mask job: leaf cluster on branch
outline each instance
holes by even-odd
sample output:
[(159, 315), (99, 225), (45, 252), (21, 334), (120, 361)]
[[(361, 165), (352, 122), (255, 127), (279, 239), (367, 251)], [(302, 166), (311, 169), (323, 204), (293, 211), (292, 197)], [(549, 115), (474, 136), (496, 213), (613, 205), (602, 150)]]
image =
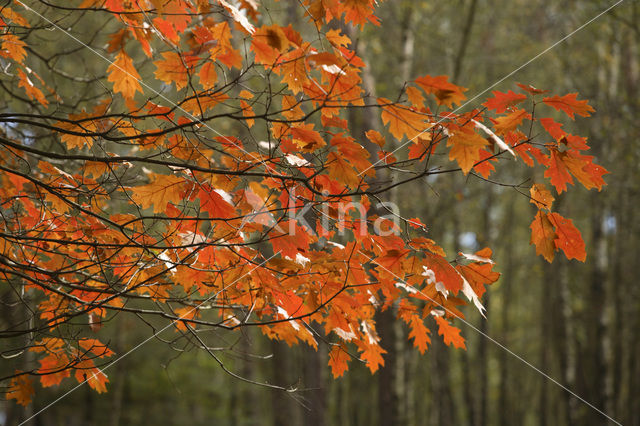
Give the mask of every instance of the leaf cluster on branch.
[[(464, 349), (465, 341), (452, 320), (464, 317), (460, 307), (470, 301), (482, 311), (481, 298), (487, 286), (497, 280), (490, 249), (451, 257), (428, 235), (428, 228), (420, 220), (388, 215), (379, 207), (388, 189), (435, 174), (460, 173), (488, 181), (497, 166), (515, 167), (520, 163), (540, 169), (559, 194), (576, 180), (587, 188), (603, 188), (605, 169), (594, 163), (585, 138), (564, 131), (555, 111), (587, 117), (594, 110), (575, 94), (550, 96), (530, 86), (518, 85), (518, 92), (495, 92), (483, 105), (464, 105), (466, 89), (449, 82), (446, 76), (423, 76), (409, 82), (396, 99), (373, 98), (363, 90), (362, 75), (365, 65), (343, 27), (378, 25), (374, 1), (303, 0), (299, 6), (304, 19), (284, 25), (271, 22), (256, 1), (194, 0), (88, 0), (28, 7), (17, 1), (1, 9), (0, 48), (4, 108), (0, 115), (0, 286), (11, 289), (20, 301), (12, 306), (18, 319), (2, 328), (0, 338), (13, 345), (3, 356), (32, 352), (37, 362), (4, 378), (8, 397), (27, 405), (34, 390), (32, 378), (49, 388), (71, 377), (104, 393), (108, 380), (104, 370), (115, 357), (108, 343), (95, 338), (102, 324), (122, 313), (136, 314), (143, 323), (159, 319), (174, 326), (176, 337), (206, 348), (198, 334), (201, 330), (259, 327), (268, 338), (317, 347), (319, 338), (329, 342), (328, 362), (335, 377), (342, 376), (352, 358), (360, 358), (373, 373), (384, 363), (384, 345), (376, 331), (375, 313), (393, 308), (420, 353), (430, 345), (429, 316), (447, 344)], [(530, 228), (537, 253), (552, 261), (555, 251), (585, 261), (584, 242), (571, 221), (550, 209), (554, 198), (542, 182), (531, 187), (531, 200), (539, 209)], [(350, 113), (374, 109), (385, 127), (384, 133), (368, 128), (359, 133)], [(59, 42), (44, 46), (37, 43), (49, 32), (59, 32)], [(92, 57), (92, 71), (76, 57), (80, 50)]]

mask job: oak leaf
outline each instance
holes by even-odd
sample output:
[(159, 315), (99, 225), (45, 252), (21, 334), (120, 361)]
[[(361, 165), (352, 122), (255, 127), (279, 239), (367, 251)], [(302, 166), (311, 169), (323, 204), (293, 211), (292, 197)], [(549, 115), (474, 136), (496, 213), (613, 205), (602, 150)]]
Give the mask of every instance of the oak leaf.
[(481, 155), (480, 150), (488, 144), (488, 140), (471, 130), (465, 128), (461, 128), (453, 133), (447, 140), (447, 146), (451, 147), (449, 154), (449, 160), (456, 160), (465, 175), (473, 168), (474, 164), (480, 160)]
[(452, 345), (457, 348), (466, 349), (465, 340), (460, 334), (460, 329), (451, 325), (448, 321), (440, 316), (434, 316), (435, 320), (439, 327), (438, 334), (442, 336), (445, 343), (450, 346)]
[[(33, 396), (35, 392), (33, 386), (33, 382), (31, 378), (26, 375), (22, 374), (12, 378), (12, 379), (9, 385), (9, 389), (6, 394), (6, 399), (15, 399), (18, 404), (25, 406), (29, 405)], [(16, 371), (16, 375), (22, 372), (20, 371)]]
[(495, 112), (499, 114), (504, 112), (508, 109), (527, 99), (527, 96), (523, 94), (519, 94), (510, 90), (506, 93), (498, 91), (493, 91), (493, 97), (488, 99), (483, 105), (491, 110), (495, 110)]
[(185, 179), (175, 175), (164, 175), (151, 173), (151, 183), (146, 185), (129, 188), (132, 193), (131, 198), (144, 209), (148, 208), (152, 208), (154, 213), (161, 213), (165, 211), (168, 203), (178, 203), (182, 198), (183, 189), (185, 184)]
[(135, 68), (131, 59), (122, 49), (118, 54), (115, 61), (111, 64), (107, 70), (109, 74), (108, 81), (114, 83), (114, 91), (122, 94), (125, 99), (133, 99), (136, 92), (138, 91), (143, 92), (140, 82), (140, 76)]
[(585, 245), (580, 232), (573, 224), (572, 220), (563, 217), (557, 213), (550, 213), (548, 216), (549, 222), (554, 226), (556, 237), (554, 243), (556, 248), (563, 251), (568, 259), (576, 259), (582, 262), (586, 261), (586, 254)]
[(560, 110), (564, 112), (572, 119), (574, 119), (575, 114), (585, 117), (590, 116), (595, 110), (589, 105), (587, 100), (577, 100), (578, 93), (572, 93), (562, 96), (556, 95), (552, 97), (547, 97), (543, 99), (544, 103), (551, 106), (557, 110)]
[(539, 210), (530, 226), (531, 234), (530, 244), (534, 244), (536, 248), (536, 255), (542, 255), (549, 263), (553, 260), (555, 253), (556, 247), (554, 242), (557, 237), (552, 224), (550, 221), (547, 213)]

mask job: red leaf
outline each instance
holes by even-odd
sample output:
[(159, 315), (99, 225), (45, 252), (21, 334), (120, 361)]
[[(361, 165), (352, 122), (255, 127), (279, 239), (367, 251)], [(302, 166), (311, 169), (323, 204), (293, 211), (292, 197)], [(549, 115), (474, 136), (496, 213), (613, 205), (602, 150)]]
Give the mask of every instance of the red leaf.
[(557, 122), (551, 118), (540, 118), (539, 120), (542, 125), (549, 134), (556, 140), (560, 140), (566, 134), (561, 128), (562, 124)]
[(492, 92), (494, 97), (488, 99), (483, 105), (499, 114), (504, 112), (508, 109), (527, 99), (527, 96), (523, 94), (518, 94), (510, 90), (506, 93), (495, 91)]
[(550, 151), (550, 163), (548, 169), (545, 171), (544, 176), (550, 179), (551, 183), (560, 194), (567, 189), (567, 184), (573, 184), (573, 180), (563, 160), (566, 155), (567, 154), (559, 152), (557, 149), (553, 148)]

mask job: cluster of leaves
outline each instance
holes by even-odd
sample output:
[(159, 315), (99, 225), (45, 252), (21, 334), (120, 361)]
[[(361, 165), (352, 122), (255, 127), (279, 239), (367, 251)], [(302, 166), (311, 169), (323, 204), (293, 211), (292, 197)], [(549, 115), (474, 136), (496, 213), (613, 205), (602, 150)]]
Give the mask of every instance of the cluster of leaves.
[[(319, 338), (330, 341), (329, 364), (335, 377), (342, 376), (352, 358), (359, 357), (373, 373), (384, 363), (384, 351), (376, 330), (375, 313), (394, 308), (420, 353), (427, 350), (431, 337), (424, 320), (430, 317), (447, 344), (464, 349), (465, 342), (451, 320), (465, 317), (459, 307), (470, 301), (482, 311), (481, 298), (487, 286), (497, 280), (489, 248), (450, 260), (419, 219), (401, 219), (401, 227), (373, 205), (390, 187), (437, 173), (458, 172), (488, 178), (503, 157), (512, 156), (541, 169), (559, 194), (575, 179), (588, 188), (602, 189), (604, 169), (582, 152), (588, 149), (586, 138), (566, 133), (553, 117), (537, 118), (542, 106), (585, 117), (594, 110), (574, 95), (542, 97), (543, 91), (520, 84), (521, 93), (495, 91), (482, 107), (459, 113), (466, 91), (443, 76), (422, 76), (409, 83), (397, 101), (369, 98), (362, 89), (362, 62), (347, 35), (327, 24), (335, 20), (353, 25), (378, 24), (373, 1), (302, 0), (306, 22), (316, 31), (307, 39), (292, 25), (263, 25), (259, 7), (254, 1), (156, 0), (85, 0), (63, 13), (108, 16), (117, 29), (103, 34), (106, 76), (93, 84), (110, 88), (82, 102), (83, 110), (51, 88), (27, 64), (29, 39), (44, 27), (45, 16), (56, 16), (56, 6), (43, 6), (41, 13), (16, 4), (2, 9), (1, 52), (22, 91), (22, 110), (0, 114), (5, 131), (0, 138), (0, 197), (1, 201), (0, 268), (4, 285), (12, 285), (37, 314), (30, 322), (2, 332), (3, 338), (29, 334), (27, 349), (37, 354), (39, 365), (11, 375), (7, 397), (27, 405), (33, 392), (33, 375), (47, 388), (71, 376), (102, 393), (108, 380), (101, 368), (114, 353), (94, 337), (104, 320), (125, 312), (172, 321), (178, 334), (200, 345), (196, 329), (258, 326), (269, 338), (316, 347)], [(584, 243), (571, 221), (551, 211), (552, 195), (542, 183), (531, 188), (531, 199), (539, 209), (531, 228), (536, 251), (550, 261), (559, 249), (569, 258), (585, 259)], [(351, 133), (347, 112), (352, 108), (378, 109), (386, 134), (368, 129), (365, 139)], [(378, 172), (402, 164), (405, 175), (390, 185), (376, 179)], [(394, 149), (400, 141), (410, 146), (406, 158), (395, 158), (403, 151)], [(53, 139), (48, 149), (39, 141)]]

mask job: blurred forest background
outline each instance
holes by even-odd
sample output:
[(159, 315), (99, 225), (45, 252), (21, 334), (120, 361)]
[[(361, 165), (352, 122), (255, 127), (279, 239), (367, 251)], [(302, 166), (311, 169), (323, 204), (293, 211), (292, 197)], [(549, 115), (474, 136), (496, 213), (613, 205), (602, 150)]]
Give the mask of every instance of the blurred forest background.
[[(585, 264), (558, 256), (553, 264), (546, 263), (529, 244), (529, 225), (535, 209), (525, 196), (534, 176), (522, 167), (511, 167), (503, 157), (492, 185), (471, 176), (441, 174), (402, 187), (388, 197), (398, 203), (405, 217), (419, 217), (450, 254), (491, 246), (502, 276), (483, 301), (488, 311), (486, 320), (471, 308), (464, 312), (476, 330), (457, 321), (467, 341), (467, 352), (446, 347), (436, 335), (428, 352), (422, 357), (407, 339), (407, 330), (382, 315), (379, 327), (387, 354), (385, 368), (373, 375), (355, 360), (346, 376), (334, 381), (327, 365), (326, 348), (292, 347), (270, 341), (256, 329), (234, 334), (216, 331), (226, 367), (244, 378), (290, 387), (291, 392), (280, 392), (244, 382), (225, 373), (206, 352), (169, 344), (174, 330), (168, 330), (107, 370), (110, 381), (107, 394), (97, 394), (84, 386), (38, 416), (31, 425), (121, 425), (148, 424), (171, 425), (295, 425), (514, 425), (606, 424), (606, 418), (516, 358), (511, 350), (624, 425), (640, 425), (640, 293), (639, 278), (640, 226), (635, 210), (640, 200), (640, 2), (627, 0), (495, 87), (506, 92), (520, 82), (560, 94), (578, 92), (596, 108), (595, 116), (565, 125), (566, 129), (588, 137), (598, 162), (611, 172), (601, 194), (581, 187), (559, 198), (557, 211), (574, 219), (587, 244), (588, 256)], [(357, 51), (370, 67), (364, 79), (368, 93), (394, 99), (405, 81), (424, 74), (448, 74), (453, 82), (469, 88), (470, 99), (610, 6), (613, 2), (578, 0), (571, 1), (477, 0), (430, 1), (395, 0), (381, 3), (378, 12), (383, 28), (367, 27), (358, 40)], [(121, 315), (103, 326), (101, 333), (117, 336), (111, 347), (122, 355), (152, 334), (152, 328), (140, 328), (138, 320)], [(285, 0), (269, 5), (270, 17), (281, 24), (304, 19)], [(40, 389), (30, 410), (37, 411), (72, 387)], [(381, 126), (374, 111), (358, 110), (352, 117), (364, 130)], [(11, 401), (0, 403), (6, 421), (19, 415), (21, 408)], [(475, 108), (490, 95), (489, 91), (470, 104)], [(480, 334), (478, 330), (506, 346), (507, 351)], [(52, 33), (59, 43), (72, 43), (69, 39)]]

